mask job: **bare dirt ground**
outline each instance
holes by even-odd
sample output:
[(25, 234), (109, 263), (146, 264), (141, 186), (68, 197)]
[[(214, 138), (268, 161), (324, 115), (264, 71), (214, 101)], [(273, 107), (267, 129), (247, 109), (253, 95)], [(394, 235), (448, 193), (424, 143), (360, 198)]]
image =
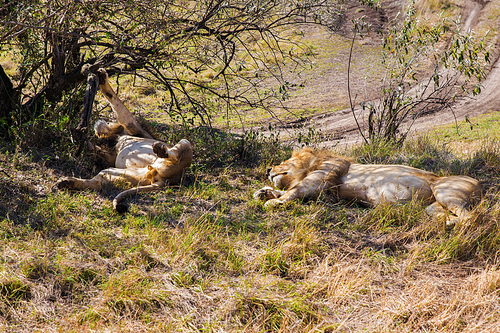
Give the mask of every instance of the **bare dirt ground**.
[[(411, 133), (424, 131), (437, 125), (453, 123), (465, 120), (465, 117), (472, 118), (490, 112), (500, 111), (500, 64), (496, 45), (493, 49), (493, 58), (487, 79), (483, 83), (482, 92), (476, 96), (467, 96), (456, 101), (451, 110), (425, 114), (412, 124), (412, 129)], [(292, 133), (297, 127), (308, 128), (313, 126), (324, 134), (326, 138), (323, 142), (325, 147), (343, 145), (348, 145), (362, 142), (362, 138), (350, 108), (345, 108), (339, 111), (333, 112), (329, 111), (302, 118), (298, 120), (282, 123), (277, 127), (282, 134)], [(483, 1), (466, 0), (461, 8), (462, 31), (467, 31), (476, 27), (482, 16), (488, 14)], [(369, 17), (375, 28), (381, 28), (401, 11), (404, 9), (401, 1), (388, 1), (380, 12), (375, 12), (368, 9), (364, 11), (357, 10), (357, 14)], [(315, 99), (317, 103), (335, 104), (333, 100), (339, 97), (346, 98), (347, 92), (342, 96), (329, 96), (327, 90), (332, 88), (332, 83), (326, 83), (328, 75), (332, 74), (328, 72), (326, 77), (318, 77), (311, 83), (317, 91), (310, 91), (310, 95), (317, 95)], [(374, 94), (376, 82), (364, 82), (364, 88), (359, 83), (359, 77), (353, 89), (368, 91), (367, 97), (377, 98)], [(335, 78), (335, 84), (347, 86), (344, 78), (340, 72), (342, 79)], [(358, 106), (355, 111), (359, 119), (362, 119), (362, 109)]]

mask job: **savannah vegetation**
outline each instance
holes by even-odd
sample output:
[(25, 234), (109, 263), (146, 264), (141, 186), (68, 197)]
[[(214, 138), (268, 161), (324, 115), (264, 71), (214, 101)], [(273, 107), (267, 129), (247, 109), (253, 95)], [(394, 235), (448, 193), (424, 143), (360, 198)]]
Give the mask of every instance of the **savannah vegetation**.
[[(498, 131), (499, 116), (495, 113), (399, 140), (379, 138), (358, 146), (330, 148), (364, 163), (398, 163), (420, 168), (442, 175), (463, 174), (479, 179), (485, 185), (485, 197), (471, 217), (450, 228), (426, 215), (420, 202), (366, 209), (353, 203), (339, 202), (327, 193), (306, 202), (293, 202), (268, 211), (251, 193), (266, 184), (265, 168), (286, 159), (297, 145), (296, 139), (249, 129), (236, 135), (223, 126), (230, 116), (260, 107), (278, 115), (294, 92), (280, 76), (292, 64), (305, 72), (316, 50), (300, 38), (283, 37), (298, 18), (333, 26), (339, 3), (314, 1), (196, 1), (84, 1), (36, 2), (10, 1), (1, 4), (0, 17), (3, 27), (0, 39), (2, 69), (11, 84), (7, 108), (3, 108), (0, 158), (0, 331), (13, 332), (390, 332), (492, 332), (500, 325), (500, 274), (498, 254), (500, 238), (500, 135)], [(187, 137), (195, 148), (195, 159), (181, 186), (129, 199), (130, 211), (122, 216), (113, 211), (111, 199), (122, 189), (120, 184), (97, 192), (52, 191), (52, 184), (63, 175), (90, 177), (100, 169), (90, 151), (77, 156), (70, 129), (76, 125), (82, 104), (86, 77), (80, 71), (84, 64), (108, 69), (136, 114), (145, 114), (157, 136), (170, 143)], [(426, 1), (418, 15), (457, 9), (457, 5), (449, 1)], [(94, 117), (113, 118), (102, 99), (95, 102)], [(312, 129), (306, 137), (301, 136), (300, 145), (317, 146), (322, 140)], [(423, 62), (415, 73), (422, 76), (435, 66)], [(234, 29), (222, 39), (223, 29)], [(474, 80), (463, 87), (474, 90)], [(153, 47), (165, 39), (162, 49)], [(279, 13), (284, 21), (273, 20)]]
[[(348, 85), (350, 106), (360, 133), (365, 143), (381, 140), (403, 142), (411, 131), (413, 122), (423, 113), (446, 111), (453, 111), (453, 104), (457, 98), (470, 95), (475, 96), (481, 92), (481, 85), (487, 74), (485, 67), (490, 61), (489, 45), (485, 42), (488, 35), (479, 36), (468, 27), (461, 27), (460, 17), (452, 19), (443, 15), (438, 16), (434, 21), (419, 16), (417, 8), (413, 2), (405, 11), (404, 19), (397, 21), (386, 31), (379, 30), (382, 40), (381, 62), (385, 71), (380, 84), (380, 98), (373, 100), (362, 99), (360, 115), (356, 113), (348, 75)], [(361, 38), (365, 30), (370, 28), (362, 18), (353, 21), (354, 25), (348, 71), (350, 72), (354, 42), (358, 34)], [(366, 116), (366, 126), (361, 124)]]
[(302, 66), (305, 60), (303, 55), (308, 52), (307, 46), (297, 40), (289, 30), (291, 25), (328, 21), (341, 13), (340, 2), (323, 0), (291, 1), (258, 0), (236, 1), (160, 1), (156, 0), (134, 1), (7, 1), (1, 6), (0, 21), (3, 26), (0, 42), (3, 53), (10, 53), (15, 69), (12, 78), (4, 74), (9, 98), (2, 108), (1, 120), (11, 129), (26, 125), (40, 117), (46, 119), (49, 115), (61, 124), (60, 118), (72, 118), (78, 111), (86, 81), (82, 68), (88, 66), (91, 72), (102, 66), (114, 77), (127, 76), (146, 80), (151, 87), (162, 92), (162, 107), (176, 121), (210, 126), (216, 114), (236, 114), (245, 106), (270, 110), (269, 106), (282, 100), (282, 89), (256, 89), (272, 79), (283, 85), (282, 71), (285, 65)]

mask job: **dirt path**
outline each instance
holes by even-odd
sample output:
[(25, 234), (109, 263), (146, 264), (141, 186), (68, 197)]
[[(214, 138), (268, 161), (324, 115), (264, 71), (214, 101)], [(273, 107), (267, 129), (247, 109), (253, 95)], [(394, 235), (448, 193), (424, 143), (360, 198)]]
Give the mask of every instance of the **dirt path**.
[[(476, 96), (471, 96), (465, 97), (457, 101), (453, 107), (453, 112), (449, 111), (426, 115), (420, 118), (415, 125), (413, 130), (420, 131), (433, 127), (437, 124), (445, 124), (464, 120), (466, 116), (470, 118), (476, 117), (482, 114), (494, 111), (500, 111), (500, 76), (500, 64), (498, 56), (492, 66), (484, 83), (480, 94)], [(479, 2), (468, 0), (464, 9), (463, 15), (466, 19), (461, 32), (466, 32), (475, 27), (478, 22), (483, 7)]]
[[(466, 116), (472, 118), (491, 111), (500, 111), (500, 67), (500, 61), (497, 59), (493, 65), (487, 78), (484, 82), (482, 92), (477, 96), (464, 98), (456, 102), (452, 110), (447, 110), (435, 113), (431, 113), (421, 117), (412, 125), (412, 132), (424, 131), (436, 126), (438, 124), (446, 124), (464, 120)], [(318, 130), (327, 135), (323, 145), (327, 147), (342, 145), (348, 145), (362, 142), (362, 138), (359, 133), (357, 124), (350, 109), (347, 109), (333, 113), (328, 112), (312, 116), (301, 120), (284, 124), (277, 129), (284, 134), (296, 131), (297, 127), (302, 126), (306, 128), (313, 126)], [(479, 20), (483, 6), (481, 3), (469, 0), (464, 7), (462, 16), (465, 18), (462, 30), (467, 31), (474, 28)], [(362, 119), (362, 109), (359, 107), (354, 110), (358, 119)]]
[(445, 124), (454, 122), (455, 120), (460, 121), (464, 120), (466, 115), (470, 118), (476, 117), (482, 114), (495, 111), (500, 111), (500, 62), (497, 58), (486, 80), (484, 81), (482, 91), (478, 96), (462, 98), (463, 99), (457, 101), (453, 107), (453, 112), (450, 111), (427, 115), (419, 119), (415, 125), (413, 130), (424, 130), (437, 124)]

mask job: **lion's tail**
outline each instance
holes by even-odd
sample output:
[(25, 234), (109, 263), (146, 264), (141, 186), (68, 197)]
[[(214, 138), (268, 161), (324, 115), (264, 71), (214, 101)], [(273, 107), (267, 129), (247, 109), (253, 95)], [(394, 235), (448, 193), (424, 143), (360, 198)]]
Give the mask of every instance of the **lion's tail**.
[(160, 189), (164, 186), (164, 181), (160, 181), (151, 185), (139, 186), (135, 187), (131, 189), (126, 190), (120, 193), (114, 198), (113, 203), (113, 208), (119, 213), (124, 213), (129, 209), (126, 205), (121, 203), (122, 200), (128, 196), (139, 193), (149, 192), (156, 191)]

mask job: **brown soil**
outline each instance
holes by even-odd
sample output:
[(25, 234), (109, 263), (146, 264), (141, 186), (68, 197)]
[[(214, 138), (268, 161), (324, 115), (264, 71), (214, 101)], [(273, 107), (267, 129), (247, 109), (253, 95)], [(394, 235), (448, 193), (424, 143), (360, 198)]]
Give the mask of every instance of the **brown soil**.
[[(487, 79), (483, 83), (482, 92), (477, 96), (468, 96), (456, 101), (452, 109), (439, 112), (430, 112), (420, 117), (412, 126), (412, 132), (423, 131), (441, 124), (446, 124), (464, 120), (466, 116), (472, 118), (488, 112), (500, 111), (500, 64), (499, 60), (493, 60)], [(328, 111), (283, 123), (277, 127), (281, 133), (293, 133), (298, 127), (307, 128), (313, 126), (327, 136), (323, 144), (327, 147), (362, 142), (362, 138), (359, 133), (357, 125), (350, 108), (345, 108), (335, 112)], [(313, 103), (313, 107), (320, 105), (335, 105), (335, 99), (342, 98), (348, 96), (346, 91), (344, 96), (327, 92), (342, 90), (339, 86), (347, 87), (346, 73), (337, 73), (333, 81), (331, 72), (324, 75), (316, 77), (309, 82), (311, 86), (307, 102)], [(353, 7), (349, 9), (348, 16), (359, 15), (364, 15), (366, 20), (370, 21), (375, 29), (383, 29), (386, 24), (395, 18), (398, 12), (403, 10), (402, 1), (386, 1), (381, 11), (375, 11), (367, 8), (360, 10)], [(464, 31), (474, 28), (481, 18), (485, 4), (481, 1), (466, 0), (462, 9), (462, 26)], [(364, 91), (369, 98), (375, 98), (375, 87), (380, 81), (361, 84), (357, 80), (354, 84), (354, 91)], [(300, 101), (292, 99), (289, 104), (298, 103), (300, 107)], [(359, 106), (355, 111), (359, 116), (362, 112)], [(341, 29), (341, 33), (347, 34), (348, 29)], [(372, 39), (371, 43), (378, 42)]]

